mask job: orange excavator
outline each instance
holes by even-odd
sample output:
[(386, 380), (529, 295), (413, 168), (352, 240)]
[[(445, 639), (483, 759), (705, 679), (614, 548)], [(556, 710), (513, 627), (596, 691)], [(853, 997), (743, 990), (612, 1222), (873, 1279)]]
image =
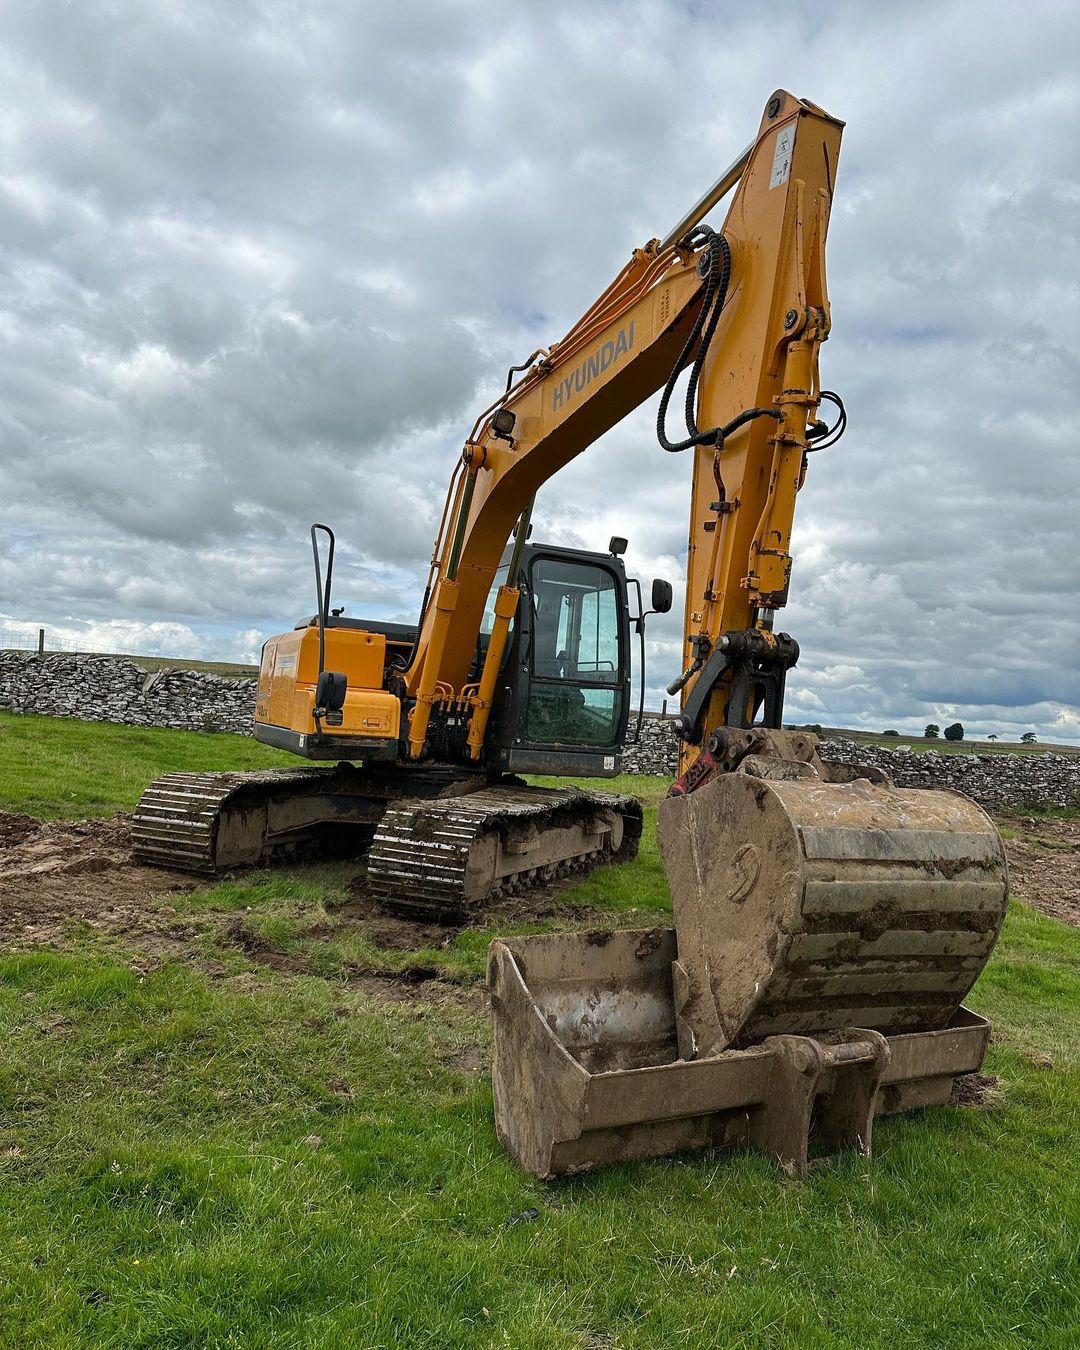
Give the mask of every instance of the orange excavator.
[[(630, 633), (645, 629), (640, 587), (625, 577), (619, 539), (602, 555), (551, 548), (528, 540), (533, 502), (546, 481), (657, 390), (662, 450), (693, 456), (682, 670), (669, 688), (680, 696), (680, 772), (658, 821), (679, 934), (616, 936), (607, 944), (567, 934), (496, 942), (491, 965), (496, 1022), (495, 1098), (502, 1137), (526, 1165), (545, 1175), (620, 1156), (739, 1137), (798, 1154), (816, 1110), (836, 1139), (865, 1141), (886, 1084), (892, 1109), (942, 1099), (957, 1067), (980, 1060), (986, 1028), (960, 1007), (999, 934), (1005, 907), (1005, 863), (993, 823), (959, 793), (896, 790), (882, 775), (823, 762), (814, 737), (782, 729), (785, 682), (799, 645), (773, 621), (789, 595), (793, 510), (814, 455), (837, 441), (847, 421), (840, 397), (820, 387), (819, 354), (831, 325), (824, 256), (843, 124), (782, 90), (769, 98), (755, 140), (666, 236), (643, 245), (564, 338), (511, 370), (504, 393), (476, 419), (449, 486), (420, 616), (414, 627), (353, 620), (331, 606), (332, 534), (323, 578), (316, 545), (316, 613), (264, 646), (255, 719), (256, 737), (323, 765), (253, 774), (170, 774), (147, 789), (133, 822), (134, 848), (146, 861), (210, 871), (335, 842), (367, 848), (369, 886), (387, 905), (409, 915), (463, 921), (499, 892), (634, 854), (642, 823), (638, 802), (616, 793), (530, 786), (518, 775), (609, 776), (617, 772), (630, 714)], [(685, 373), (684, 430), (670, 433), (671, 403)], [(671, 587), (655, 582), (651, 610), (670, 608)], [(704, 217), (733, 192), (722, 229)], [(828, 1095), (839, 1081), (851, 1086), (828, 1117)], [(747, 1053), (731, 1082), (715, 1066)]]

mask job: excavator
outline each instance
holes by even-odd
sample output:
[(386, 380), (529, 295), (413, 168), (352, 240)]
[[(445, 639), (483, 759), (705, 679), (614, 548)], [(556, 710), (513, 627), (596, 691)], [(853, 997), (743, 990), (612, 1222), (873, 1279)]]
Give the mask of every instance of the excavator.
[[(530, 543), (532, 505), (543, 484), (658, 390), (657, 436), (663, 451), (693, 457), (682, 668), (668, 690), (678, 697), (679, 774), (658, 817), (677, 928), (642, 934), (551, 934), (494, 942), (488, 967), (495, 1021), (494, 1089), (499, 1134), (514, 1156), (540, 1176), (703, 1143), (750, 1142), (803, 1169), (814, 1121), (827, 1145), (867, 1147), (874, 1114), (947, 1099), (953, 1074), (980, 1062), (989, 1028), (960, 1005), (989, 956), (1003, 922), (1006, 882), (1002, 845), (990, 820), (958, 792), (896, 790), (882, 773), (825, 762), (812, 735), (783, 728), (784, 687), (800, 648), (774, 621), (789, 596), (793, 510), (813, 457), (838, 441), (847, 423), (842, 399), (820, 386), (819, 354), (832, 326), (824, 257), (843, 123), (781, 89), (768, 100), (755, 139), (667, 234), (642, 246), (563, 339), (510, 369), (503, 394), (475, 420), (449, 485), (417, 625), (356, 621), (330, 605), (334, 539), (327, 526), (313, 526), (317, 613), (264, 646), (254, 722), (257, 739), (326, 765), (263, 773), (168, 775), (147, 789), (133, 821), (134, 850), (146, 861), (212, 872), (333, 839), (366, 840), (369, 886), (387, 907), (417, 917), (463, 922), (503, 891), (634, 854), (642, 825), (637, 801), (614, 793), (529, 786), (519, 774), (614, 775), (630, 716), (630, 633), (671, 605), (671, 586), (655, 581), (650, 611), (621, 564), (622, 539), (601, 556)], [(670, 433), (670, 406), (683, 375), (683, 431)], [(721, 229), (704, 219), (729, 192), (732, 198)], [(329, 541), (323, 580), (318, 537)]]

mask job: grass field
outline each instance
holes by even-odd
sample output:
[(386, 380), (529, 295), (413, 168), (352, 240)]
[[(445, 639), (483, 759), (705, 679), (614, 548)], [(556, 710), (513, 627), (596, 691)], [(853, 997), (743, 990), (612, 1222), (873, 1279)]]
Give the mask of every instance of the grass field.
[(146, 785), (165, 771), (251, 769), (297, 763), (295, 757), (271, 749), (246, 737), (224, 734), (178, 732), (159, 728), (141, 728), (39, 716), (0, 713), (0, 809), (25, 812), (36, 816), (67, 819), (108, 815), (133, 809)]
[(944, 754), (973, 754), (986, 755), (1015, 754), (1027, 756), (1051, 753), (1073, 756), (1080, 756), (1080, 746), (1052, 743), (1020, 744), (1017, 740), (995, 742), (966, 738), (960, 741), (947, 741), (944, 737), (932, 738), (902, 735), (895, 737), (841, 728), (824, 727), (820, 734), (825, 737), (835, 736), (882, 748), (895, 750), (899, 746), (906, 746), (914, 752), (932, 751)]
[[(994, 960), (969, 1001), (996, 1023), (987, 1072), (1000, 1076), (1000, 1096), (988, 1109), (938, 1109), (878, 1123), (873, 1160), (847, 1159), (790, 1185), (761, 1157), (708, 1153), (622, 1167), (553, 1185), (533, 1181), (502, 1154), (495, 1137), (486, 1060), (490, 1035), (481, 984), (487, 943), (495, 933), (550, 927), (650, 924), (670, 912), (650, 825), (638, 863), (595, 873), (566, 895), (564, 912), (525, 924), (504, 919), (407, 949), (379, 943), (356, 913), (348, 863), (242, 875), (216, 886), (147, 894), (145, 934), (71, 923), (52, 945), (0, 951), (0, 1345), (79, 1347), (559, 1347), (1074, 1346), (1080, 1338), (1080, 1034), (1080, 933), (1014, 903)], [(129, 809), (146, 779), (169, 768), (246, 767), (276, 758), (240, 738), (0, 717), (0, 809), (66, 816)], [(635, 779), (651, 819), (663, 782)], [(47, 783), (25, 784), (45, 759)], [(391, 978), (412, 969), (417, 984)]]

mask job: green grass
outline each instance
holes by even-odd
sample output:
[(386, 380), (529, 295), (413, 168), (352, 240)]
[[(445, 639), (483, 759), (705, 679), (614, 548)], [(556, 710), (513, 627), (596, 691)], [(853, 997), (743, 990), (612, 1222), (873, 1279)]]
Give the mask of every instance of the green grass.
[(0, 809), (56, 818), (74, 818), (109, 815), (134, 808), (144, 788), (163, 772), (261, 768), (298, 763), (294, 757), (267, 747), (249, 738), (226, 734), (175, 731), (158, 728), (140, 728), (31, 715), (0, 713)]
[[(1080, 933), (1014, 904), (996, 955), (970, 1002), (996, 1023), (987, 1071), (1002, 1076), (1002, 1098), (991, 1110), (934, 1110), (878, 1123), (872, 1161), (852, 1157), (790, 1185), (762, 1158), (709, 1152), (625, 1166), (546, 1186), (521, 1172), (497, 1146), (487, 1073), (488, 1026), (479, 991), (489, 938), (524, 926), (500, 920), (416, 952), (381, 949), (349, 917), (348, 864), (244, 874), (213, 887), (146, 898), (186, 936), (149, 974), (139, 945), (74, 924), (61, 945), (0, 956), (0, 1344), (24, 1347), (561, 1347), (1072, 1346), (1080, 1333), (1080, 1172), (1075, 1163), (1080, 1126)], [(670, 909), (649, 826), (640, 863), (597, 872), (564, 896), (567, 912), (530, 927), (650, 923)], [(124, 728), (104, 727), (81, 743), (80, 791), (108, 812), (127, 805), (131, 790), (115, 776), (127, 752)], [(241, 767), (252, 746), (240, 739), (160, 733), (158, 762), (142, 743), (144, 778), (217, 745), (218, 766)], [(392, 1001), (373, 992), (374, 974), (412, 965), (436, 967), (420, 998)], [(0, 737), (1, 786), (11, 781), (10, 733)], [(663, 793), (660, 781), (630, 780), (652, 802)], [(77, 743), (80, 724), (57, 723)], [(19, 807), (0, 786), (0, 807)]]

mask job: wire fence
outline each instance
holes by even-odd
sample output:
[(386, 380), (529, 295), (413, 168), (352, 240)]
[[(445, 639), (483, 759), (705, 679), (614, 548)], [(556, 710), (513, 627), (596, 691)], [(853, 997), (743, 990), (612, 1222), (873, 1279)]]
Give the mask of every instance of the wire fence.
[[(44, 654), (70, 654), (125, 658), (140, 657), (163, 663), (174, 661), (180, 666), (218, 665), (232, 667), (245, 672), (256, 672), (257, 665), (248, 666), (241, 662), (204, 662), (190, 658), (178, 658), (173, 654), (156, 651), (134, 640), (124, 651), (107, 650), (63, 636), (42, 628), (36, 630), (28, 629), (0, 628), (0, 651), (26, 651)], [(645, 712), (665, 716), (678, 709), (666, 699), (658, 701), (649, 690), (646, 697)]]
[(127, 645), (124, 651), (107, 650), (87, 642), (63, 636), (42, 628), (35, 630), (26, 629), (0, 628), (0, 651), (28, 651), (46, 654), (73, 654), (121, 657), (142, 656), (162, 660), (169, 659), (170, 654), (154, 650), (136, 640)]

